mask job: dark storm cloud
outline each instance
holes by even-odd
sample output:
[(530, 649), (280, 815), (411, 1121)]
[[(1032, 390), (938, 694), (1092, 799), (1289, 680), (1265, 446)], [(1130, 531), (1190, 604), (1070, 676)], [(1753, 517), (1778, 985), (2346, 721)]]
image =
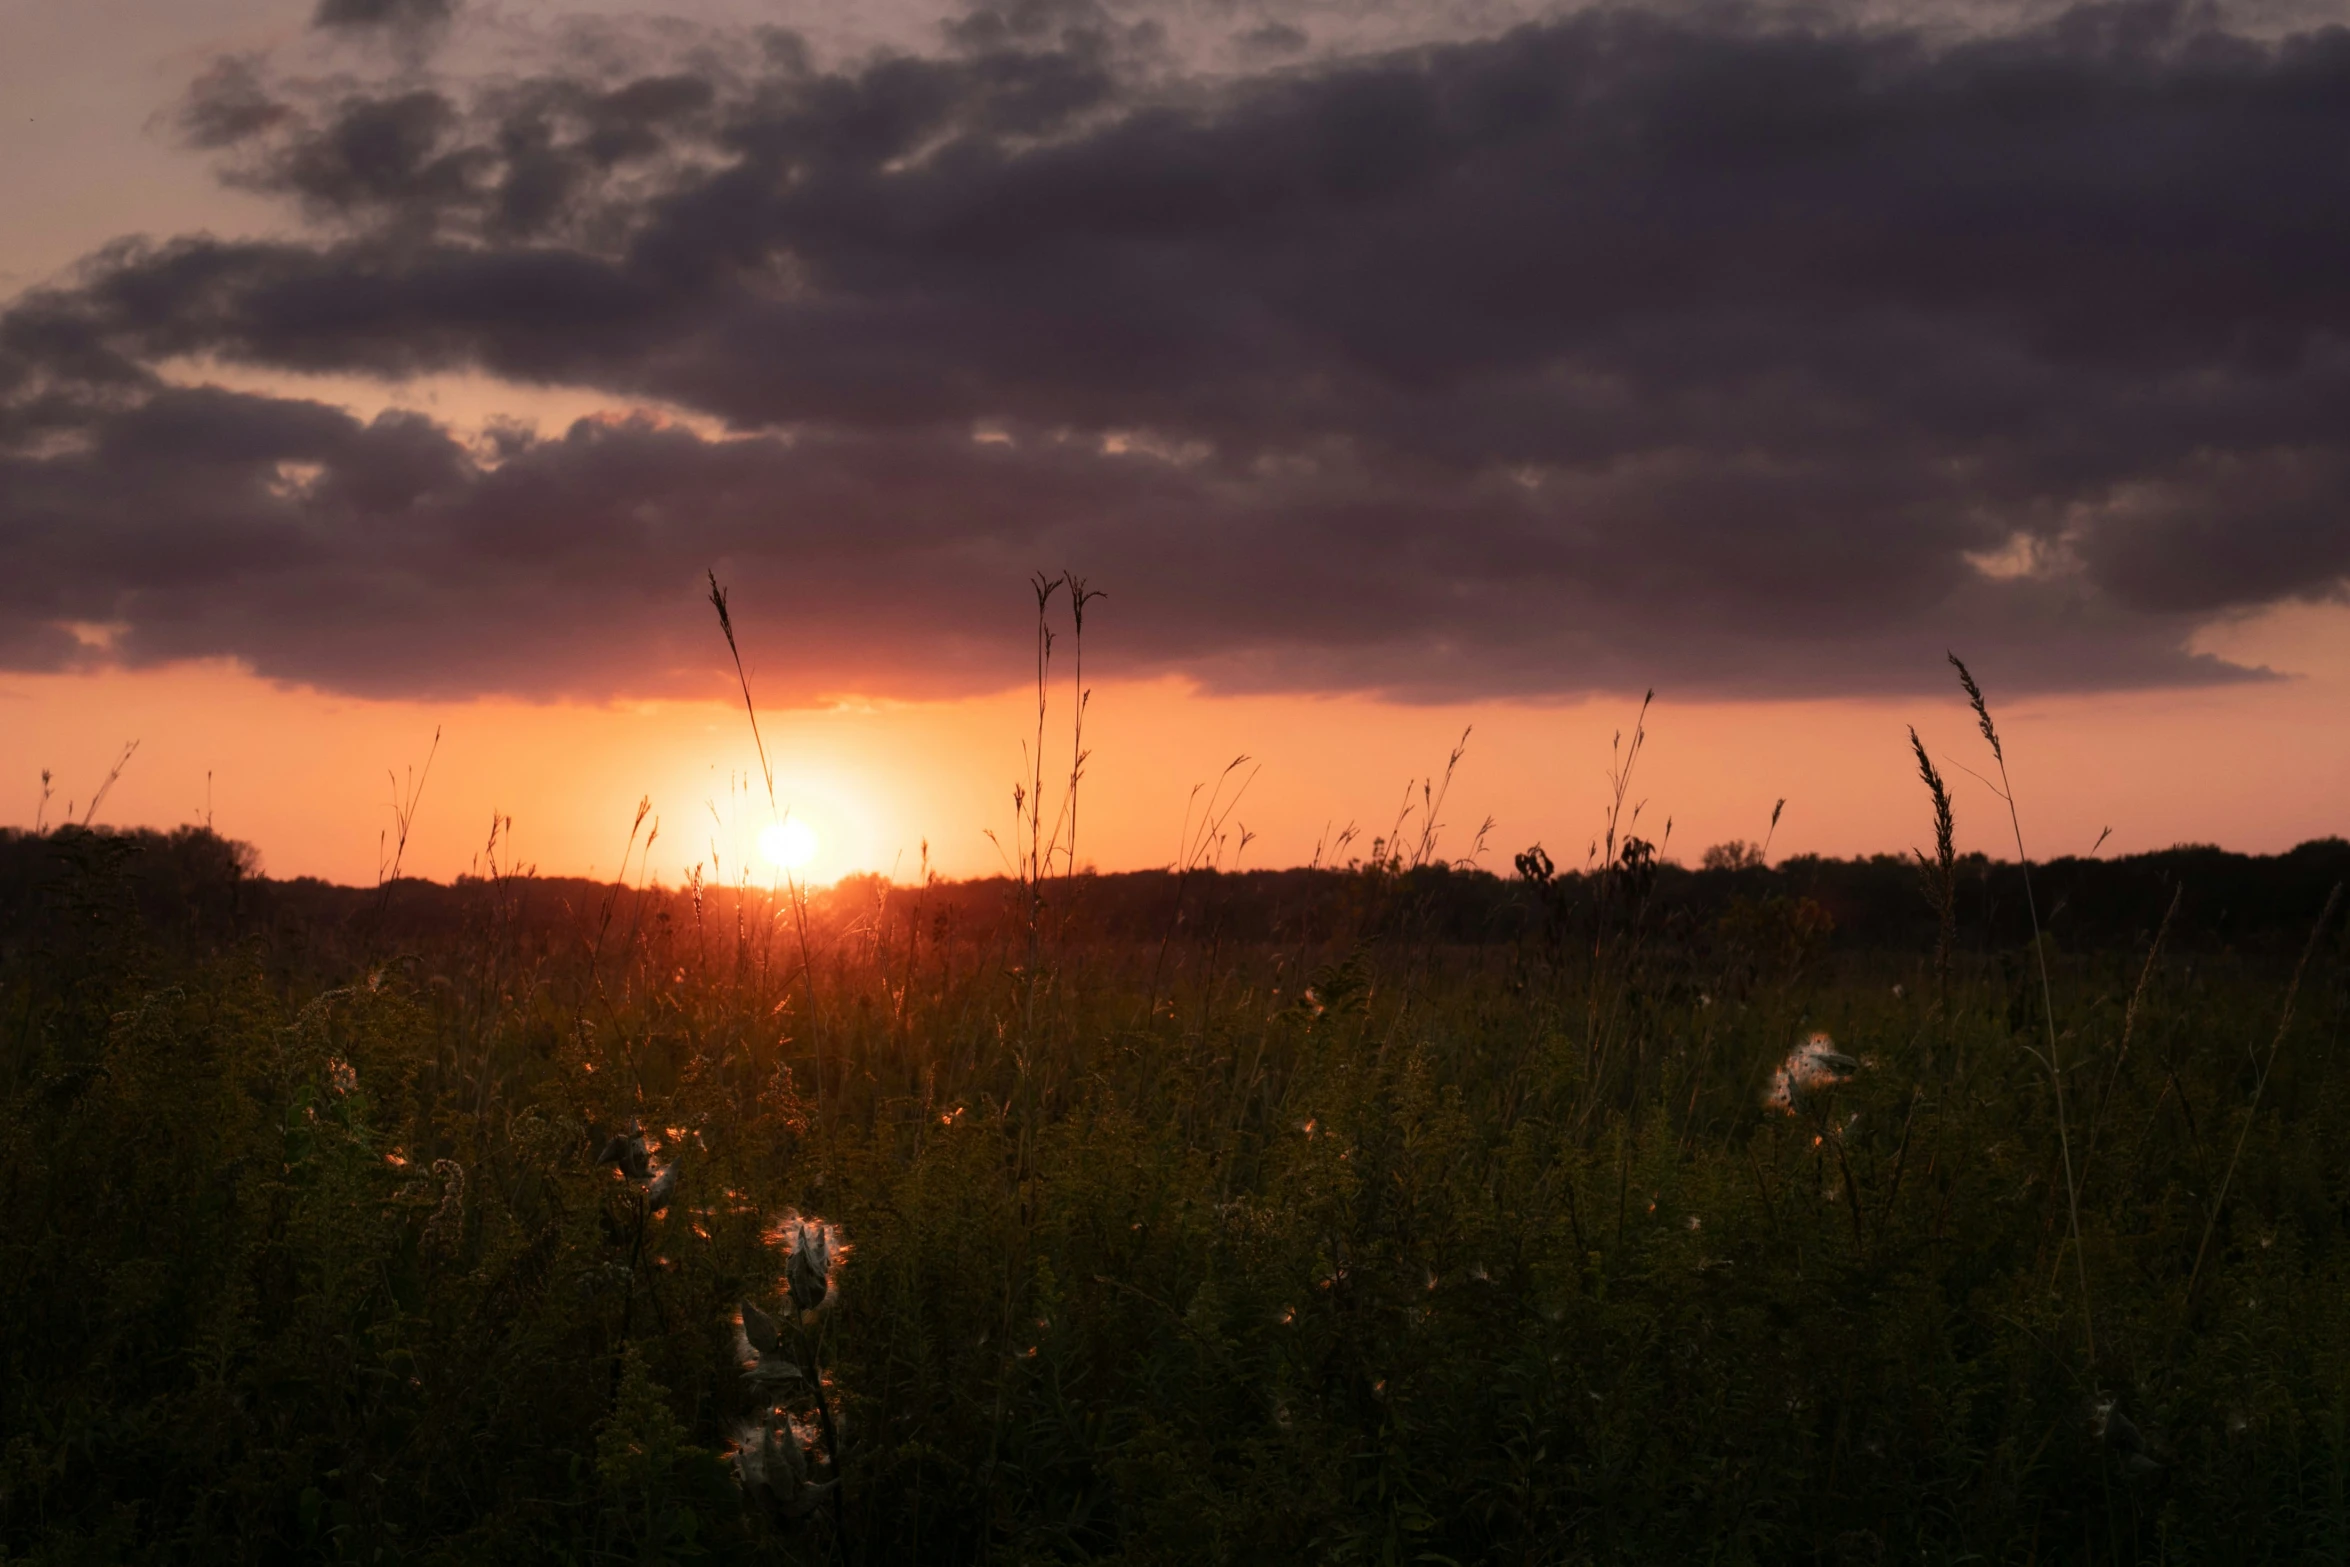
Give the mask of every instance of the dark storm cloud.
[(314, 16), (314, 25), (321, 28), (379, 28), (414, 29), (445, 23), (454, 15), (454, 0), (320, 0)]
[[(1478, 41), (1204, 82), (1169, 68), (1151, 31), (1064, 3), (965, 16), (940, 53), (820, 71), (790, 35), (767, 33), (645, 72), (296, 90), (229, 64), (198, 82), (183, 122), (239, 182), (298, 200), (312, 238), (122, 245), (0, 319), (0, 658), (38, 664), (100, 655), (59, 625), (119, 626), (105, 657), (245, 656), (273, 674), (374, 690), (669, 689), (701, 640), (691, 585), (711, 557), (789, 597), (803, 686), (944, 689), (995, 680), (1024, 570), (1068, 561), (1120, 590), (1106, 654), (1231, 685), (1443, 695), (1654, 683), (1725, 692), (1835, 692), (1934, 680), (1944, 642), (1962, 642), (2011, 683), (2083, 687), (2229, 678), (2182, 648), (2209, 616), (2339, 590), (2350, 564), (2350, 33), (2252, 41), (2203, 8), (2088, 7), (2036, 29), (1950, 43), (1900, 29), (1816, 30), (1737, 10), (1690, 20), (1599, 12)], [(361, 425), (310, 405), (165, 386), (155, 367), (185, 357), (377, 377), (462, 369), (686, 407), (738, 432), (726, 440), (625, 422), (478, 448), (414, 417)]]

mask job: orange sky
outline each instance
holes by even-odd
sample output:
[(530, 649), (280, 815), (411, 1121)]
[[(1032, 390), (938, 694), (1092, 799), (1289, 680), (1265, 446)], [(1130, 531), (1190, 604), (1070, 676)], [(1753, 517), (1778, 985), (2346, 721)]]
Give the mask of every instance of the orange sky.
[[(612, 872), (639, 797), (649, 796), (663, 829), (650, 863), (666, 879), (715, 853), (734, 865), (766, 807), (735, 792), (757, 767), (740, 709), (701, 703), (574, 705), (380, 703), (275, 687), (228, 668), (199, 667), (135, 674), (0, 678), (0, 822), (31, 824), (42, 766), (57, 774), (50, 820), (87, 798), (125, 741), (141, 747), (99, 815), (105, 823), (168, 826), (202, 816), (208, 770), (216, 826), (259, 847), (269, 873), (371, 882), (390, 813), (390, 770), (422, 765), (436, 725), (443, 734), (408, 853), (409, 870), (441, 879), (467, 869), (495, 810), (512, 814), (518, 852), (545, 872)], [(1172, 861), (1190, 790), (1244, 752), (1263, 767), (1232, 819), (1255, 833), (1245, 864), (1304, 862), (1329, 826), (1387, 827), (1409, 780), (1439, 768), (1464, 725), (1475, 729), (1444, 817), (1450, 851), (1462, 854), (1479, 819), (1498, 819), (1486, 863), (1506, 872), (1511, 853), (1540, 838), (1563, 864), (1579, 864), (1603, 805), (1610, 734), (1630, 720), (1634, 699), (1420, 707), (1347, 698), (1215, 697), (1164, 682), (1097, 687), (1087, 737), (1096, 752), (1084, 798), (1082, 857), (1110, 870)], [(1992, 690), (2035, 855), (2082, 851), (2110, 824), (2109, 854), (2202, 840), (2259, 852), (2350, 829), (2350, 610), (2291, 609), (2206, 640), (2213, 649), (2296, 673), (2267, 686), (2008, 701)], [(1789, 801), (1772, 853), (1900, 850), (1923, 836), (1923, 811), (1902, 728), (1915, 721), (1939, 757), (1979, 768), (1982, 749), (1956, 692), (1931, 699), (1685, 706), (1659, 694), (1636, 787), (1652, 827), (1673, 816), (1672, 852), (1685, 861), (1724, 837), (1760, 838), (1774, 798)], [(924, 837), (945, 873), (984, 874), (1000, 863), (983, 830), (1005, 831), (1032, 697), (1021, 691), (936, 704), (857, 704), (765, 715), (781, 796), (818, 831), (817, 880), (867, 868), (912, 877)], [(1952, 766), (1963, 846), (2000, 852), (2005, 831), (1983, 786)], [(1066, 693), (1056, 690), (1050, 750), (1062, 755)]]
[[(70, 803), (77, 816), (127, 741), (140, 743), (98, 819), (111, 824), (170, 826), (210, 814), (219, 829), (259, 847), (267, 870), (281, 876), (315, 874), (345, 881), (371, 882), (391, 817), (389, 774), (423, 766), (436, 729), (441, 733), (405, 867), (413, 873), (445, 878), (466, 869), (482, 846), (493, 812), (514, 818), (514, 848), (543, 871), (611, 873), (618, 867), (637, 800), (649, 797), (662, 831), (647, 867), (674, 880), (698, 861), (731, 872), (767, 815), (764, 793), (746, 794), (758, 766), (739, 707), (707, 702), (534, 703), (373, 701), (260, 679), (230, 663), (207, 663), (143, 671), (32, 675), (0, 672), (0, 825), (62, 818)], [(2199, 367), (2181, 359), (2167, 380), (2080, 383), (2123, 399), (2105, 411), (2116, 431), (2148, 429), (2147, 410), (2181, 390), (2175, 437), (2145, 438), (2152, 449), (2166, 440), (2219, 443), (2201, 467), (2170, 473), (2168, 450), (2144, 451), (2118, 436), (2075, 453), (2084, 470), (2120, 475), (2110, 492), (2066, 502), (2120, 528), (2138, 514), (2155, 547), (2193, 563), (2140, 595), (2150, 603), (2283, 602), (2284, 606), (2231, 622), (2223, 617), (2194, 640), (2195, 649), (2288, 677), (2262, 684), (2020, 699), (1999, 686), (1998, 655), (1976, 650), (2007, 740), (2030, 849), (2041, 856), (2086, 850), (2110, 826), (2107, 853), (2213, 840), (2237, 849), (2273, 852), (2302, 839), (2350, 831), (2350, 607), (2293, 604), (2291, 594), (2340, 591), (2339, 557), (2311, 547), (2340, 526), (2322, 475), (2336, 470), (2284, 460), (2258, 442), (2225, 462), (2233, 432), (2263, 429), (2279, 409), (2331, 406), (2304, 398), (2298, 402), (2260, 377), (2244, 383), (2247, 411), (2206, 427), (2200, 399), (2234, 373), (2225, 354)], [(464, 99), (466, 80), (494, 87), (511, 73), (576, 64), (579, 33), (558, 26), (625, 19), (635, 8), (596, 0), (533, 0), (529, 6), (469, 6), (444, 80), (432, 78), (417, 40), (330, 39), (312, 24), (314, 0), (192, 0), (172, 7), (94, 0), (0, 0), (0, 87), (15, 111), (0, 124), (0, 311), (24, 290), (72, 282), (69, 270), (113, 240), (139, 234), (265, 236), (325, 246), (342, 231), (297, 201), (266, 199), (232, 157), (189, 145), (190, 90), (222, 56), (272, 62), (272, 89), (301, 110), (312, 87), (338, 92), (432, 80)], [(1446, 753), (1465, 728), (1474, 729), (1444, 820), (1450, 852), (1464, 854), (1478, 821), (1497, 821), (1484, 863), (1506, 872), (1512, 854), (1538, 838), (1566, 866), (1579, 865), (1600, 819), (1611, 734), (1630, 724), (1637, 692), (1543, 704), (1532, 700), (1406, 705), (1347, 695), (1231, 697), (1205, 693), (1175, 679), (1097, 685), (1087, 737), (1095, 751), (1085, 798), (1082, 857), (1106, 869), (1168, 864), (1176, 852), (1193, 786), (1212, 781), (1237, 754), (1259, 769), (1231, 820), (1256, 834), (1243, 863), (1273, 865), (1304, 862), (1327, 834), (1357, 823), (1366, 836), (1387, 828), (1412, 781), (1442, 768)], [(1903, 699), (1845, 698), (1800, 703), (1682, 703), (1668, 684), (1651, 715), (1649, 744), (1634, 789), (1648, 803), (1643, 832), (1674, 822), (1668, 853), (1689, 862), (1711, 842), (1762, 838), (1774, 800), (1786, 798), (1773, 854), (1819, 852), (1831, 855), (1907, 849), (1924, 831), (1921, 793), (1912, 773), (1904, 726), (1915, 722), (1946, 769), (1958, 795), (1962, 846), (2010, 853), (2003, 812), (1966, 769), (1987, 761), (1971, 720), (1950, 688)], [(1022, 769), (1020, 742), (1034, 727), (1017, 658), (1004, 671), (1008, 688), (991, 696), (949, 702), (845, 701), (824, 708), (772, 712), (765, 718), (781, 799), (814, 828), (816, 879), (873, 869), (911, 877), (927, 838), (934, 864), (949, 874), (986, 874), (1003, 864), (986, 830), (1011, 829), (1010, 789)], [(1879, 381), (1855, 380), (1845, 401), (1822, 401), (1817, 424), (1824, 444), (1816, 451), (1795, 441), (1782, 454), (1737, 424), (1738, 397), (1761, 398), (1761, 411), (1747, 410), (1754, 429), (1775, 428), (1781, 383), (1765, 377), (1758, 392), (1736, 377), (1681, 386), (1677, 346), (1658, 360), (1656, 380), (1617, 383), (1628, 361), (1578, 361), (1578, 333), (1543, 339), (1555, 370), (1544, 393), (1529, 392), (1517, 379), (1512, 350), (1493, 358), (1499, 422), (1477, 417), (1503, 431), (1579, 429), (1604, 447), (1619, 392), (1627, 409), (1648, 408), (1665, 434), (1625, 437), (1623, 448), (1560, 447), (1561, 471), (1631, 472), (1660, 453), (1707, 452), (1718, 438), (1723, 475), (1739, 495), (1753, 472), (1800, 473), (1839, 467), (1846, 456), (1867, 470), (1871, 439), (1845, 423), (1852, 409), (1882, 401), (1900, 408), (1931, 379), (1904, 345), (1890, 361), (1896, 368)], [(213, 385), (253, 395), (316, 399), (369, 421), (388, 409), (417, 410), (468, 441), (507, 421), (534, 423), (552, 437), (578, 418), (638, 412), (712, 439), (800, 417), (788, 409), (742, 415), (739, 426), (703, 410), (647, 401), (633, 374), (582, 385), (517, 385), (458, 355), (458, 367), (386, 380), (405, 359), (354, 353), (348, 368), (330, 374), (300, 370), (313, 361), (343, 364), (316, 342), (303, 352), (176, 356), (160, 351), (149, 366), (160, 385)], [(1626, 557), (1654, 567), (1626, 579), (1659, 603), (1712, 603), (1690, 585), (1703, 578), (1737, 632), (1765, 640), (1784, 619), (1774, 596), (1710, 554), (1731, 534), (1658, 532), (1658, 521), (1696, 503), (1663, 490), (1653, 514), (1634, 507), (1611, 524), (1559, 511), (1534, 531), (1563, 540), (1614, 529), (1628, 541)], [(680, 38), (696, 27), (790, 20), (829, 60), (859, 62), (873, 46), (933, 48), (941, 10), (923, 0), (875, 0), (858, 8), (793, 4), (793, 0), (678, 0), (660, 10)], [(1328, 62), (1371, 46), (1463, 32), (1502, 50), (1503, 24), (1573, 7), (1495, 0), (1478, 6), (1333, 7), (1282, 0), (1240, 9), (1311, 21), (1310, 30)], [(88, 560), (67, 547), (102, 537), (85, 516), (78, 524), (40, 514), (11, 536), (52, 550), (53, 580), (18, 613), (44, 631), (59, 604), (133, 599), (131, 577), (112, 574), (140, 548), (200, 552), (199, 544), (174, 537), (176, 520), (147, 504), (153, 531), (88, 550)], [(2006, 406), (2004, 399), (2070, 397), (2052, 359), (2024, 379), (1976, 382), (1986, 365), (2039, 365), (2032, 330), (2003, 347), (1962, 311), (1953, 316), (1947, 387), (1915, 406), (1935, 410)], [(1847, 504), (1856, 516), (1901, 519), (1911, 515), (1887, 496), (1901, 487), (1883, 475), (1764, 511), (1755, 539), (1778, 538), (1783, 549), (1752, 560), (1823, 564), (1833, 576), (1837, 550), (1815, 544), (1830, 534), (1818, 506)], [(1174, 54), (1188, 69), (1263, 76), (1268, 102), (1289, 103), (1308, 71), (1232, 53), (1240, 12), (1231, 7), (1165, 7)], [(1452, 585), (1509, 598), (1509, 551), (1525, 541), (1444, 531), (1471, 526), (1429, 509), (1414, 536), (1456, 547), (1476, 567)], [(1115, 657), (1119, 611), (1166, 583), (1136, 580), (1145, 565), (1116, 566), (1080, 547), (1039, 556), (1073, 563), (1117, 594), (1087, 644)], [(1986, 582), (2007, 584), (2074, 535), (2034, 532), (2031, 505), (2016, 511), (2010, 549), (1963, 552)], [(2074, 264), (2090, 252), (2068, 248), (2046, 321), (2097, 296), (2168, 298), (2169, 282), (2108, 288), (2103, 273)], [(158, 588), (147, 608), (206, 610), (226, 629), (207, 648), (242, 645), (231, 633), (261, 622), (226, 588), (205, 605)], [(1066, 388), (1076, 423), (1119, 450), (1130, 436), (1123, 403), (1096, 405), (1083, 379)], [(1950, 472), (1985, 458), (1968, 432), (1976, 416), (1955, 416), (1948, 443), (1896, 461), (1905, 474), (1940, 463)], [(1307, 634), (1297, 643), (1300, 684), (1369, 678)], [(1367, 364), (1417, 364), (1422, 346), (1412, 334), (1389, 342), (1374, 331), (1351, 348), (1348, 375)], [(2194, 214), (2290, 210), (2291, 203), (2242, 201), (2241, 191), (2223, 183), (2209, 206), (2163, 216), (2159, 232), (2188, 231)], [(1853, 596), (1887, 592), (1886, 585), (1912, 581), (1938, 558), (1947, 562), (1951, 537), (1907, 562), (1854, 580)], [(2167, 669), (2146, 647), (2168, 654), (2167, 627), (2188, 622), (2168, 609), (2131, 634), (2154, 638), (2116, 668)], [(1430, 558), (1398, 552), (1374, 588), (1393, 588), (1395, 603), (1419, 603), (1412, 593)], [(1918, 20), (2003, 9), (1911, 0), (1848, 10)], [(2245, 245), (2276, 240), (2276, 252), (2235, 248), (2252, 267), (2261, 257), (2299, 257), (2309, 248), (2291, 226), (2251, 233)], [(936, 383), (997, 387), (994, 361), (941, 362)], [(2273, 582), (2219, 583), (2203, 596), (2193, 573), (2221, 577), (2239, 559), (2280, 572)], [(1144, 323), (1175, 271), (1142, 273), (1134, 321)], [(1370, 421), (1331, 427), (1367, 449), (1407, 426)], [(1535, 474), (1497, 446), (1477, 459), (1532, 491)], [(1068, 691), (1056, 685), (1050, 742), (1052, 758), (1066, 758)], [(1217, 522), (1205, 500), (1195, 498), (1205, 529), (1248, 539), (1249, 524), (1240, 512)], [(2084, 120), (2081, 147), (2092, 150), (2130, 143), (2101, 122)], [(1534, 207), (1504, 183), (1496, 233)], [(1430, 625), (1473, 644), (1475, 621), (1430, 611)], [(1014, 578), (987, 590), (1016, 618), (1026, 589)], [(1810, 385), (1804, 355), (1782, 347), (1786, 386)], [(1827, 618), (1874, 632), (1876, 620), (1839, 599)], [(1810, 350), (1811, 295), (1783, 304)], [(2227, 279), (2185, 251), (2182, 289), (2209, 272), (2224, 295)], [(560, 612), (538, 630), (567, 632), (604, 623)], [(1504, 654), (1537, 644), (1543, 624), (1494, 646)], [(710, 636), (710, 690), (732, 681)], [(1191, 600), (1166, 610), (1168, 626), (1208, 613)], [(773, 256), (823, 237), (776, 232)], [(1306, 310), (1301, 341), (1323, 341), (1328, 323)], [(35, 582), (31, 543), (4, 563)], [(1202, 381), (1196, 407), (1215, 407), (1228, 384)], [(2332, 343), (2330, 316), (2311, 316), (2310, 342)], [(2296, 424), (2274, 437), (2286, 451), (2296, 441), (2320, 442)], [(1340, 628), (1367, 647), (1378, 641), (1368, 620)], [(1874, 241), (1861, 244), (1854, 275), (1873, 274)], [(2135, 243), (2134, 263), (2168, 261), (2160, 247)], [(2177, 517), (2163, 508), (2158, 481), (2178, 484)], [(95, 639), (111, 634), (98, 622), (55, 620)], [(2135, 189), (2135, 170), (2125, 157), (2115, 170), (2123, 195)], [(2017, 321), (2041, 322), (2040, 306), (2019, 295)], [(1888, 205), (1863, 190), (1851, 195), (1848, 211)], [(1789, 165), (1790, 189), (1811, 191), (1801, 160)], [(1616, 239), (1595, 230), (1589, 241), (1604, 261)], [(777, 527), (773, 546), (780, 559), (792, 548), (790, 529)], [(1751, 279), (1731, 277), (1724, 298), (1745, 298)], [(2314, 496), (2307, 518), (2277, 497)], [(2069, 666), (2041, 678), (2105, 679)], [(44, 808), (39, 777), (53, 769), (55, 796)], [(1294, 385), (1309, 390), (1331, 380), (1328, 366)], [(711, 544), (707, 557), (726, 572), (725, 538)], [(999, 411), (975, 404), (974, 436)], [(1931, 145), (1965, 146), (1985, 139), (1974, 131)], [(2177, 518), (2208, 515), (2209, 527), (2176, 529)], [(2091, 278), (2090, 295), (2065, 293), (2076, 275)], [(2020, 229), (2018, 255), (2048, 229)], [(1574, 668), (1551, 669), (1562, 686), (1581, 683)], [(1812, 264), (1785, 261), (1776, 275), (1796, 277)], [(850, 377), (842, 405), (854, 409), (861, 383)], [(1400, 219), (1426, 225), (1430, 213), (1398, 208)], [(329, 671), (325, 658), (276, 666)], [(777, 691), (791, 685), (789, 669), (769, 670)], [(1865, 300), (1852, 303), (1854, 322), (1873, 320)], [(2242, 302), (2206, 302), (2217, 320)], [(1241, 385), (1257, 375), (1256, 361), (1243, 355)], [(1838, 160), (1836, 167), (1876, 167), (1866, 156)], [(1941, 653), (1938, 642), (1914, 649), (1928, 663)], [(2274, 325), (2256, 310), (2246, 317), (2264, 332)], [(1471, 311), (1472, 337), (1492, 325)], [(1455, 180), (1447, 188), (1486, 189), (1478, 180)], [(1715, 241), (1695, 241), (1691, 254), (1702, 259)], [(1308, 668), (1319, 647), (1332, 669)], [(1148, 413), (1162, 387), (1133, 405)], [(1682, 631), (1665, 632), (1667, 647), (1682, 647)], [(1847, 542), (1866, 543), (1875, 533), (1854, 531)], [(1868, 490), (1871, 481), (1889, 485), (1886, 496)], [(1692, 619), (1689, 634), (1709, 629)]]

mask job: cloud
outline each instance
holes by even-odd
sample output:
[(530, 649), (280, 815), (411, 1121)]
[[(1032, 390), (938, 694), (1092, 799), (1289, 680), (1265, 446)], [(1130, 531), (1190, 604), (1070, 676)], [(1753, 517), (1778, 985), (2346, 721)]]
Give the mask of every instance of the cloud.
[[(1756, 11), (1594, 12), (1443, 45), (1197, 77), (1169, 62), (1150, 28), (1060, 3), (964, 16), (937, 51), (822, 69), (790, 34), (748, 34), (625, 73), (559, 63), (533, 74), (288, 84), (249, 62), (218, 66), (192, 90), (182, 124), (237, 183), (296, 201), (302, 237), (124, 243), (0, 316), (0, 660), (39, 666), (94, 656), (56, 626), (122, 623), (109, 658), (244, 657), (270, 674), (357, 690), (601, 694), (681, 689), (709, 664), (692, 585), (712, 558), (790, 611), (789, 682), (803, 690), (968, 690), (1010, 671), (1021, 577), (1070, 563), (1116, 591), (1099, 658), (1245, 688), (1544, 695), (1649, 683), (1712, 693), (1820, 694), (1936, 682), (1946, 642), (2012, 686), (2095, 688), (2244, 677), (2185, 648), (2213, 615), (2340, 592), (2350, 564), (2350, 258), (2331, 214), (2350, 209), (2350, 163), (2312, 155), (2350, 132), (2350, 33), (2253, 38), (2208, 8), (2121, 3), (1977, 36), (1781, 20)], [(312, 403), (178, 386), (163, 370), (187, 359), (372, 378), (463, 370), (693, 411), (709, 431), (625, 419), (482, 443), (415, 415), (361, 423)]]
[(314, 26), (324, 29), (378, 28), (417, 29), (445, 23), (454, 15), (454, 0), (320, 0), (314, 16)]

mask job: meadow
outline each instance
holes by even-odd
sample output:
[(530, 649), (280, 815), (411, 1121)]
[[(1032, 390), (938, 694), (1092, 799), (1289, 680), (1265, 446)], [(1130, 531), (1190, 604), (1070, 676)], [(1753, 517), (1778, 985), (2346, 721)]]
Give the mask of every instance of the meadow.
[(1684, 869), (1626, 830), (1571, 872), (1531, 848), (1501, 875), (1448, 859), (1429, 815), (1300, 871), (1219, 870), (1214, 833), (1170, 872), (1095, 877), (1023, 848), (995, 881), (663, 886), (542, 879), (487, 852), (474, 877), (353, 889), (256, 877), (249, 852), (206, 831), (0, 833), (0, 1557), (41, 1562), (2240, 1562), (2350, 1559), (2350, 956), (2337, 899), (2350, 845), (2330, 839), (2266, 860), (2201, 850), (2033, 867), (1952, 855), (1769, 864), (1743, 844)]

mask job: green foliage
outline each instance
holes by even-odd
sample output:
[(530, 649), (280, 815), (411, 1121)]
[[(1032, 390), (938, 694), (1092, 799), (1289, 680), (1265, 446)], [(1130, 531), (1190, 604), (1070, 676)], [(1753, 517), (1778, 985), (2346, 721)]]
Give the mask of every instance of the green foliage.
[[(1172, 935), (1087, 936), (1087, 878), (1044, 879), (1033, 967), (1029, 910), (948, 923), (918, 891), (864, 887), (805, 912), (755, 899), (720, 919), (686, 893), (579, 915), (560, 941), (514, 935), (523, 884), (473, 883), (466, 921), (429, 940), (154, 920), (96, 837), (11, 916), (27, 936), (0, 951), (0, 1554), (44, 1561), (1627, 1561), (2298, 1560), (2350, 1551), (2350, 1116), (2338, 1053), (2346, 1000), (2340, 934), (2321, 941), (2257, 1113), (2251, 1091), (2290, 969), (2267, 954), (2050, 951), (2098, 1358), (2086, 1352), (2049, 1077), (2021, 1048), (2047, 1034), (2029, 951), (1977, 944), (1954, 955), (1945, 1007), (1934, 940), (1908, 958), (1835, 949), (1818, 905), (1741, 888), (1702, 916), (1659, 919), (1632, 897), (1585, 917), (1545, 879), (1506, 939), (1464, 944), (1419, 915), (1410, 878), (1365, 871), (1350, 915), (1232, 939), (1204, 914)], [(768, 1401), (738, 1374), (737, 1303), (771, 1314), (828, 1382), (790, 1407), (827, 1504), (795, 1514), (749, 1503), (725, 1454)], [(788, 1212), (835, 1222), (850, 1245), (833, 1307), (801, 1320), (768, 1231)], [(1761, 1103), (1775, 1067), (1814, 1028), (1864, 1064), (1849, 1081), (1773, 1115)], [(677, 1182), (666, 1208), (596, 1155), (635, 1119)]]

